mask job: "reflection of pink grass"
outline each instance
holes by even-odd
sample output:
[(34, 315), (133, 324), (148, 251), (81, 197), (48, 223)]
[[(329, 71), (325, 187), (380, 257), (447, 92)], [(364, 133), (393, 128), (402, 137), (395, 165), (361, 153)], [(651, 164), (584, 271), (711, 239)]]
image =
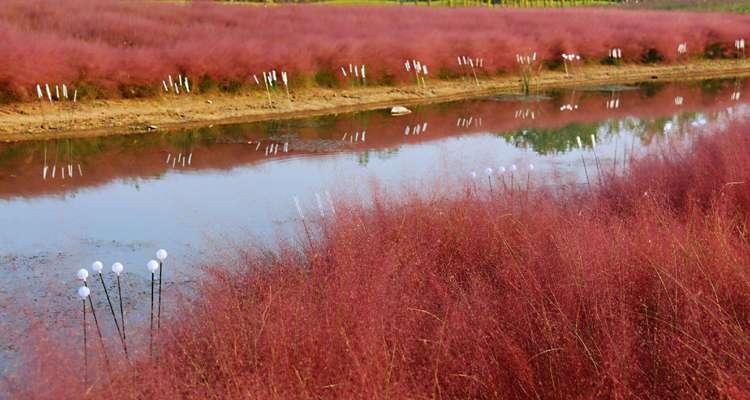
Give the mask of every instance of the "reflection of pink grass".
[(217, 81), (232, 80), (255, 84), (251, 75), (274, 69), (290, 71), (292, 83), (296, 75), (327, 71), (337, 77), (340, 65), (367, 64), (369, 82), (377, 82), (388, 72), (399, 81), (408, 82), (411, 77), (403, 68), (404, 60), (417, 59), (430, 66), (431, 76), (444, 67), (459, 72), (456, 56), (467, 55), (483, 59), (483, 70), (490, 73), (515, 70), (515, 54), (536, 52), (542, 60), (559, 62), (561, 52), (574, 52), (586, 59), (602, 60), (614, 46), (622, 49), (625, 61), (639, 61), (646, 51), (653, 48), (668, 61), (675, 59), (678, 42), (688, 41), (690, 54), (700, 54), (706, 45), (721, 42), (732, 52), (732, 44), (750, 24), (750, 17), (734, 15), (588, 9), (554, 10), (464, 9), (397, 7), (336, 7), (314, 6), (243, 7), (196, 2), (189, 4), (70, 0), (63, 3), (46, 0), (7, 0), (0, 11), (0, 51), (4, 56), (0, 64), (0, 87), (27, 99), (35, 96), (35, 84), (42, 82), (86, 83), (96, 85), (108, 95), (150, 93), (133, 87), (139, 85), (152, 85), (155, 93), (161, 91), (161, 80), (169, 74), (188, 74), (195, 88), (204, 74)]
[[(698, 138), (691, 148), (634, 160), (627, 176), (611, 178), (600, 188), (566, 188), (552, 194), (518, 187), (512, 192), (480, 190), (480, 194), (390, 197), (377, 194), (370, 209), (338, 203), (336, 218), (320, 225), (318, 242), (301, 253), (283, 244), (275, 255), (242, 249), (235, 265), (210, 265), (197, 299), (172, 316), (160, 339), (157, 363), (141, 358), (109, 386), (101, 382), (88, 394), (93, 398), (403, 398), (747, 398), (750, 394), (750, 249), (747, 230), (750, 212), (750, 126), (744, 125), (729, 132)], [(71, 364), (54, 349), (45, 349), (52, 361), (29, 373), (19, 397), (37, 398), (36, 393), (53, 393), (59, 398), (79, 397), (85, 392), (71, 376), (57, 373)]]
[[(323, 127), (302, 125), (282, 132), (292, 134), (302, 142), (314, 142), (319, 139), (334, 141), (336, 146), (329, 148), (306, 149), (290, 146), (290, 153), (279, 152), (277, 157), (294, 156), (312, 156), (331, 151), (346, 151), (362, 149), (383, 149), (402, 145), (427, 142), (448, 137), (481, 132), (508, 133), (524, 128), (557, 129), (572, 123), (590, 123), (633, 116), (645, 119), (663, 117), (683, 111), (700, 111), (711, 113), (733, 105), (731, 83), (726, 83), (717, 93), (705, 93), (697, 86), (667, 86), (650, 97), (645, 97), (642, 91), (628, 90), (614, 94), (620, 101), (618, 109), (606, 109), (606, 102), (611, 96), (605, 93), (578, 92), (573, 96), (567, 94), (558, 100), (534, 102), (476, 101), (452, 104), (449, 108), (427, 107), (405, 118), (395, 119), (384, 113), (369, 114), (366, 119), (342, 117)], [(98, 151), (75, 160), (83, 165), (84, 175), (65, 180), (42, 179), (41, 169), (44, 164), (44, 151), (41, 145), (31, 144), (0, 145), (0, 153), (8, 146), (17, 146), (29, 156), (15, 158), (15, 163), (6, 163), (0, 171), (0, 198), (36, 196), (63, 193), (85, 187), (93, 187), (107, 183), (116, 178), (133, 177), (155, 177), (170, 170), (170, 164), (164, 162), (167, 154), (176, 155), (182, 152), (193, 154), (188, 170), (228, 169), (272, 159), (263, 152), (268, 140), (260, 125), (250, 125), (247, 134), (235, 144), (207, 144), (197, 141), (187, 150), (170, 145), (166, 139), (160, 140), (151, 134), (151, 142), (128, 139), (108, 145), (108, 139), (104, 139)], [(428, 130), (418, 135), (404, 136), (404, 126), (412, 127), (428, 123)], [(514, 118), (515, 111), (535, 111), (535, 120)], [(580, 108), (574, 112), (563, 112), (558, 109), (565, 103), (576, 103)], [(90, 147), (90, 139), (70, 142), (75, 154), (77, 147)], [(353, 134), (367, 130), (366, 141), (349, 142)], [(742, 99), (750, 97), (750, 87), (746, 86), (740, 89)], [(681, 107), (674, 104), (674, 98), (679, 95), (685, 99)], [(471, 126), (457, 126), (457, 120), (467, 122), (473, 116)], [(649, 131), (641, 139), (648, 144), (654, 132)], [(246, 141), (254, 141), (265, 140), (256, 151), (256, 144), (248, 145)], [(348, 137), (341, 141), (344, 132)]]

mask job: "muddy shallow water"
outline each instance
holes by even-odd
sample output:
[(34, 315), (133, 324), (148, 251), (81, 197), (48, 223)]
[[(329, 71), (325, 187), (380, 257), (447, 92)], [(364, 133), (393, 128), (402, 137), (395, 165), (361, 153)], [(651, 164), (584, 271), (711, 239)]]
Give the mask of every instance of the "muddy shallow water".
[[(517, 167), (516, 174), (541, 178), (555, 175), (584, 184), (587, 174), (595, 177), (592, 135), (596, 138), (596, 155), (602, 164), (622, 169), (624, 160), (636, 153), (676, 138), (687, 137), (728, 120), (750, 116), (745, 81), (727, 80), (685, 83), (595, 87), (553, 92), (528, 98), (497, 97), (417, 107), (412, 115), (392, 117), (383, 111), (358, 113), (310, 119), (209, 127), (181, 132), (0, 144), (0, 326), (0, 370), (12, 371), (19, 342), (30, 319), (65, 326), (64, 313), (81, 305), (74, 298), (76, 270), (100, 258), (107, 268), (116, 260), (126, 264), (127, 311), (135, 320), (147, 313), (148, 276), (144, 265), (161, 246), (170, 251), (166, 280), (169, 286), (191, 285), (202, 262), (216, 248), (251, 237), (263, 243), (294, 235), (298, 216), (294, 200), (296, 196), (305, 215), (331, 212), (327, 200), (343, 194), (365, 198), (372, 178), (391, 189), (404, 185), (428, 185), (437, 174), (479, 175), (485, 185), (484, 170)], [(578, 147), (576, 135), (582, 139), (583, 151)], [(584, 172), (582, 154), (590, 169)]]

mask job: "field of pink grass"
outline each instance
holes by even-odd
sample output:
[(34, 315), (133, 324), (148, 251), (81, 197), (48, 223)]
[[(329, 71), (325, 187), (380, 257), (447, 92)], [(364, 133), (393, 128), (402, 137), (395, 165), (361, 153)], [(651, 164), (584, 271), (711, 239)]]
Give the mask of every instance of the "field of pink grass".
[(429, 66), (431, 76), (450, 76), (460, 72), (456, 57), (483, 58), (480, 74), (493, 74), (516, 70), (516, 54), (538, 54), (539, 60), (559, 64), (561, 52), (575, 52), (588, 62), (601, 62), (612, 48), (621, 48), (626, 62), (657, 61), (675, 61), (678, 43), (688, 42), (688, 57), (703, 55), (708, 47), (713, 56), (731, 56), (734, 52), (733, 42), (750, 29), (750, 16), (737, 15), (595, 9), (518, 9), (386, 7), (299, 5), (263, 7), (197, 2), (186, 3), (122, 2), (111, 0), (6, 0), (0, 10), (0, 91), (6, 100), (35, 99), (35, 84), (49, 82), (73, 84), (86, 97), (148, 96), (159, 93), (160, 84), (168, 75), (187, 74), (198, 91), (217, 86), (229, 90), (243, 84), (255, 84), (252, 75), (275, 69), (290, 71), (292, 83), (311, 82), (316, 74), (325, 85), (341, 79), (339, 68), (351, 64), (367, 64), (371, 83), (393, 84), (414, 79), (403, 67), (404, 60), (418, 60)]
[(460, 193), (377, 194), (369, 208), (338, 202), (336, 216), (316, 222), (308, 221), (312, 243), (301, 233), (300, 243), (282, 243), (273, 251), (242, 247), (224, 263), (206, 265), (206, 277), (193, 298), (174, 310), (162, 329), (154, 359), (141, 350), (131, 365), (117, 357), (109, 377), (102, 362), (92, 362), (89, 387), (81, 382), (78, 341), (60, 345), (43, 341), (26, 353), (30, 362), (8, 386), (15, 398), (62, 398), (239, 399), (243, 398), (418, 399), (430, 398), (515, 399), (750, 399), (750, 134), (750, 125), (739, 125), (719, 133), (699, 137), (690, 145), (653, 153), (632, 161), (626, 175), (604, 176), (601, 186), (528, 187), (525, 175), (497, 177), (491, 193), (486, 186), (467, 183)]

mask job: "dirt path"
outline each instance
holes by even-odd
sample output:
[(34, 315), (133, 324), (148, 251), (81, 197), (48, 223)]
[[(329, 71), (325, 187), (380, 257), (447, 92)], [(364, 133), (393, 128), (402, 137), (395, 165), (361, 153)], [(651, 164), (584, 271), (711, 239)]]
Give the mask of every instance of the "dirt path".
[[(521, 86), (518, 76), (506, 76), (480, 81), (479, 87), (468, 81), (429, 81), (425, 90), (413, 86), (336, 89), (311, 88), (293, 93), (291, 101), (282, 94), (273, 95), (273, 108), (269, 104), (264, 91), (233, 95), (215, 94), (169, 98), (126, 100), (100, 100), (80, 103), (73, 106), (69, 103), (22, 103), (0, 106), (0, 141), (15, 141), (54, 138), (96, 136), (141, 132), (154, 129), (161, 130), (195, 127), (209, 124), (250, 122), (261, 120), (303, 117), (383, 108), (395, 105), (411, 105), (424, 103), (448, 101), (491, 94), (517, 92)], [(565, 87), (590, 84), (623, 83), (650, 80), (702, 79), (750, 75), (750, 61), (723, 60), (695, 62), (679, 65), (605, 67), (592, 65), (579, 70), (569, 77), (563, 73), (546, 71), (534, 79), (533, 86), (538, 89)]]

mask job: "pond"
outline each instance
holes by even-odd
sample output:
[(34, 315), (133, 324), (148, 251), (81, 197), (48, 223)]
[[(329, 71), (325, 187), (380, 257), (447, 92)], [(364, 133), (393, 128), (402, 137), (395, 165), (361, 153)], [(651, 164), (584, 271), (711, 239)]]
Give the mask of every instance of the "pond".
[[(124, 263), (131, 291), (146, 292), (146, 262), (162, 247), (170, 250), (167, 283), (188, 282), (202, 262), (224, 244), (246, 243), (249, 236), (263, 243), (293, 236), (299, 219), (295, 197), (306, 215), (330, 211), (329, 201), (344, 193), (365, 198), (373, 179), (388, 189), (408, 185), (430, 185), (437, 173), (484, 174), (486, 167), (542, 177), (554, 175), (585, 184), (587, 177), (594, 180), (596, 162), (621, 171), (632, 154), (749, 115), (746, 86), (741, 79), (721, 80), (594, 87), (550, 92), (527, 98), (502, 96), (415, 107), (412, 114), (393, 118), (385, 110), (307, 119), (209, 127), (176, 132), (0, 144), (0, 301), (0, 318), (6, 328), (0, 339), (0, 367), (9, 368), (17, 340), (29, 318), (53, 319), (67, 301), (75, 308), (76, 269), (89, 267), (94, 260), (103, 260), (106, 270), (115, 260)], [(147, 305), (129, 304), (136, 316)]]

